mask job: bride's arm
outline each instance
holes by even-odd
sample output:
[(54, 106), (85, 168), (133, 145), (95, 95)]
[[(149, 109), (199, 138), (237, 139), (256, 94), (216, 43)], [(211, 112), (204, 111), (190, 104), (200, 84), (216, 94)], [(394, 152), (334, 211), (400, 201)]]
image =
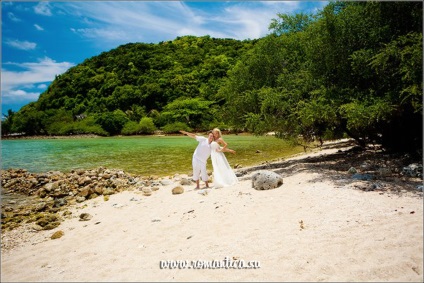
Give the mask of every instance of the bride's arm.
[(217, 151), (224, 152), (229, 152), (233, 154), (237, 153), (233, 150), (227, 147), (229, 145), (221, 138), (220, 137), (217, 141), (217, 143), (221, 145), (220, 149), (217, 149)]

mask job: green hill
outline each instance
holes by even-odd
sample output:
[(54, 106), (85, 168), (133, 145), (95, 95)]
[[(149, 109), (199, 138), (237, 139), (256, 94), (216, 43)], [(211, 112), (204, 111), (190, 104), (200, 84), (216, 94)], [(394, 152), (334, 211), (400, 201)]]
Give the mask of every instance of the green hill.
[[(219, 39), (208, 37), (183, 36), (171, 41), (162, 42), (157, 44), (130, 43), (88, 59), (61, 75), (57, 76), (46, 91), (42, 93), (37, 101), (24, 106), (15, 118), (15, 130), (31, 135), (46, 134), (55, 135), (93, 133), (102, 135), (119, 134), (124, 129), (124, 134), (149, 133), (158, 128), (171, 125), (169, 130), (173, 131), (172, 125), (189, 129), (207, 129), (214, 123), (219, 123), (219, 106), (224, 102), (216, 97), (218, 90), (227, 74), (241, 56), (257, 42), (250, 40), (241, 41), (230, 39)], [(147, 125), (146, 129), (138, 125), (143, 116)]]

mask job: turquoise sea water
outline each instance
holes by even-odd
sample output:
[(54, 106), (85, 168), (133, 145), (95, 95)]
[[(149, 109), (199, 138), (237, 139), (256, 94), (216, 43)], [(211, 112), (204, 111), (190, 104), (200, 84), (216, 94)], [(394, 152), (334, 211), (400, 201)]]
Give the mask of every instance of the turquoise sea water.
[[(145, 176), (154, 175), (163, 176), (178, 173), (186, 174), (191, 173), (191, 160), (194, 149), (197, 145), (197, 141), (186, 136), (134, 136), (130, 137), (63, 138), (53, 139), (29, 139), (1, 140), (1, 169), (20, 168), (36, 173), (51, 171), (59, 171), (68, 172), (74, 169), (88, 169), (97, 168), (101, 166), (112, 169), (121, 169), (127, 172)], [(302, 148), (292, 148), (285, 141), (269, 136), (258, 137), (247, 135), (228, 135), (224, 137), (230, 148), (236, 150), (236, 154), (225, 153), (231, 166), (238, 164), (245, 166), (259, 164), (264, 161), (273, 161), (302, 151)], [(212, 169), (209, 160), (208, 169)]]

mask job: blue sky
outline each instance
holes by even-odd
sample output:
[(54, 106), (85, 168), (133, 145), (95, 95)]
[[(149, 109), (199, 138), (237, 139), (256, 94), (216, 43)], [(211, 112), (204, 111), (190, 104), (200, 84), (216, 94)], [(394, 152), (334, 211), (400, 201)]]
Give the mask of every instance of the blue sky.
[(272, 19), (277, 17), (277, 13), (315, 13), (329, 3), (322, 1), (219, 1), (210, 2), (176, 1), (94, 1), (26, 2), (16, 1), (1, 1), (1, 36), (2, 40), (1, 59), (1, 85), (2, 113), (6, 113), (8, 109), (16, 111), (29, 102), (36, 101), (41, 93), (45, 91), (56, 75), (62, 74), (71, 67), (81, 63), (86, 59), (130, 42), (156, 43), (174, 39), (179, 36), (189, 35), (200, 36), (208, 35), (215, 38), (254, 39), (263, 37), (269, 33), (268, 27)]

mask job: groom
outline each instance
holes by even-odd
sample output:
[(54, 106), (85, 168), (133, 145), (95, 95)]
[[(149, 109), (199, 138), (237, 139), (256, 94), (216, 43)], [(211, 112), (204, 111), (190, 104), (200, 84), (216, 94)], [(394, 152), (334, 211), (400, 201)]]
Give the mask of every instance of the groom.
[(193, 154), (192, 162), (193, 172), (193, 180), (196, 181), (196, 189), (200, 189), (200, 180), (199, 182), (200, 177), (205, 182), (206, 188), (209, 188), (208, 179), (207, 168), (206, 170), (207, 161), (211, 153), (210, 145), (214, 138), (212, 132), (209, 131), (208, 138), (184, 131), (179, 132), (197, 140), (198, 144)]

